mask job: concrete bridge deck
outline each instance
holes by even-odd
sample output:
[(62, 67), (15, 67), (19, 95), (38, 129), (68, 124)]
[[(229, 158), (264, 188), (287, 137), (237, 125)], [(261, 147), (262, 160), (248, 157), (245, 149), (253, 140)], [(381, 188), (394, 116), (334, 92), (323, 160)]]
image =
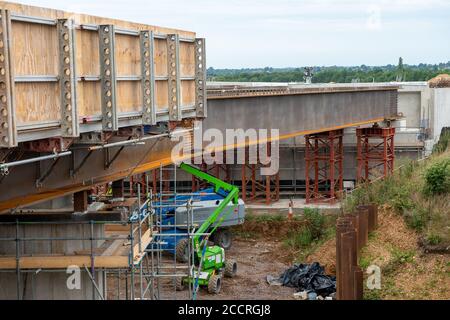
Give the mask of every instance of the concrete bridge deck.
[[(221, 130), (240, 128), (271, 129), (280, 129), (280, 139), (286, 139), (301, 135), (335, 129), (353, 127), (397, 117), (397, 86), (359, 86), (321, 85), (316, 87), (313, 85), (306, 88), (270, 88), (249, 89), (241, 88), (240, 90), (225, 88), (218, 93), (217, 87), (210, 88), (208, 99), (208, 116), (203, 121), (203, 129), (215, 128)], [(72, 145), (69, 150), (73, 153), (70, 156), (22, 165), (11, 169), (9, 175), (0, 177), (0, 212), (6, 212), (17, 207), (54, 198), (88, 189), (96, 185), (125, 178), (132, 175), (142, 173), (171, 163), (171, 150), (174, 144), (166, 136), (122, 147), (112, 147), (108, 149), (91, 150), (85, 145)], [(22, 153), (18, 147), (8, 159), (18, 160), (35, 157), (43, 154), (28, 152)], [(130, 138), (114, 136), (110, 141), (122, 141)]]

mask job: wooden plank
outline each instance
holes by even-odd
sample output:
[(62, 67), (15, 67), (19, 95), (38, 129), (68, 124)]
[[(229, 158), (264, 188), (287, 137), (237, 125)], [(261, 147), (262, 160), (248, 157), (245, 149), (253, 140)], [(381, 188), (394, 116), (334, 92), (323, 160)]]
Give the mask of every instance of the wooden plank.
[(156, 103), (156, 108), (158, 111), (167, 110), (168, 112), (168, 85), (167, 81), (156, 81), (155, 87)]
[(83, 30), (76, 30), (76, 49), (77, 61), (76, 65), (77, 69), (77, 75), (80, 76), (94, 75), (97, 76), (100, 74), (99, 53), (99, 40), (97, 31)]
[(26, 124), (31, 122), (54, 121), (59, 120), (61, 116), (60, 105), (60, 89), (58, 83), (16, 83), (16, 117), (18, 125)]
[(140, 53), (140, 45), (139, 38), (134, 36), (116, 34), (115, 43), (115, 48), (117, 71), (117, 76), (129, 76), (134, 75), (139, 76), (141, 72), (141, 64)]
[[(87, 255), (74, 255), (68, 256), (49, 255), (45, 256), (20, 257), (19, 262), (20, 269), (65, 269), (72, 265), (91, 267), (91, 256)], [(116, 239), (113, 243), (101, 256), (95, 256), (94, 261), (94, 266), (97, 268), (128, 268), (129, 264), (129, 259), (127, 255), (121, 255), (119, 256), (113, 255), (120, 247), (124, 243), (124, 239)], [(16, 257), (0, 257), (0, 269), (17, 269)], [(152, 240), (151, 234), (152, 234), (151, 230), (149, 229), (142, 235), (141, 246), (144, 250)], [(139, 250), (139, 244), (137, 243), (133, 248), (134, 263), (137, 264), (145, 254), (145, 252)], [(84, 253), (86, 251), (79, 251), (80, 253)]]
[(119, 81), (117, 84), (117, 106), (119, 114), (121, 113), (130, 112), (142, 111), (142, 90), (140, 81)]
[(182, 42), (180, 44), (180, 71), (181, 77), (191, 77), (195, 76), (195, 47), (194, 43), (190, 43)]
[(78, 111), (80, 118), (88, 118), (93, 116), (97, 116), (101, 115), (101, 85), (98, 81), (96, 82), (78, 82), (77, 88), (78, 102)]
[(102, 253), (102, 256), (110, 256), (114, 255), (117, 250), (124, 244), (124, 240), (122, 239), (117, 239), (119, 240), (114, 240), (110, 246)]
[(160, 76), (164, 77), (168, 76), (167, 61), (167, 42), (164, 40), (159, 39), (155, 39), (154, 42), (154, 59), (155, 75), (156, 77)]
[(130, 226), (128, 225), (109, 224), (106, 224), (105, 227), (105, 231), (108, 232), (124, 232), (129, 233), (130, 231)]
[[(141, 244), (140, 246), (138, 242), (133, 248), (133, 262), (135, 265), (138, 264), (145, 255), (146, 254), (144, 250), (145, 250), (152, 240), (153, 238), (151, 237), (152, 233), (152, 229), (149, 229), (142, 235), (141, 240)], [(141, 246), (142, 251), (138, 249), (140, 249)]]
[(21, 75), (58, 75), (58, 63), (59, 59), (58, 48), (58, 40), (56, 27), (52, 26), (33, 24), (12, 21), (12, 33), (13, 45), (12, 49), (16, 76)]
[[(91, 267), (91, 256), (34, 256), (32, 257), (24, 257), (20, 258), (19, 265), (21, 269), (65, 269), (70, 266), (76, 265), (82, 267)], [(128, 256), (97, 256), (94, 260), (94, 266), (97, 268), (128, 268)], [(0, 269), (5, 270), (16, 269), (16, 257), (0, 257)]]
[(195, 104), (195, 81), (191, 80), (183, 80), (185, 81), (181, 81), (181, 105), (184, 106), (194, 106)]

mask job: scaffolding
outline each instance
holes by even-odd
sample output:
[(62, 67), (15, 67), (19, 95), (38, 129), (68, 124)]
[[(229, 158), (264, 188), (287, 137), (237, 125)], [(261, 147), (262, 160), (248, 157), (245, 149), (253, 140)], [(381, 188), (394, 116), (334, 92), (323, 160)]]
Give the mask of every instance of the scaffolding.
[[(117, 211), (91, 213), (97, 218), (85, 221), (42, 221), (30, 222), (29, 220), (0, 222), (0, 228), (9, 236), (0, 238), (0, 278), (4, 273), (15, 274), (15, 299), (61, 299), (61, 296), (55, 297), (42, 295), (43, 287), (37, 288), (32, 286), (41, 273), (56, 273), (65, 274), (70, 267), (77, 266), (83, 274), (88, 277), (93, 293), (76, 296), (76, 299), (127, 300), (196, 299), (198, 289), (191, 283), (184, 292), (177, 291), (177, 284), (183, 278), (194, 274), (194, 254), (193, 237), (196, 227), (193, 218), (196, 194), (177, 193), (177, 174), (176, 167), (161, 167), (159, 171), (159, 188), (162, 192), (153, 192), (148, 174), (138, 179), (130, 179), (130, 194), (136, 193), (137, 198), (121, 199), (114, 207), (129, 206), (127, 219), (114, 219), (124, 213)], [(175, 243), (180, 236), (188, 239), (187, 263), (179, 263), (176, 258), (175, 248), (167, 248), (166, 244), (171, 238)], [(163, 214), (167, 209), (185, 207), (187, 213), (186, 224), (177, 225), (176, 214), (173, 215), (174, 223), (169, 225), (163, 225)], [(65, 227), (72, 228), (74, 236), (58, 235), (39, 236), (44, 233), (45, 226), (58, 230)], [(57, 290), (71, 297), (71, 294), (62, 282)], [(165, 182), (174, 187), (168, 193), (164, 191)], [(97, 199), (104, 199), (111, 195), (97, 195)], [(124, 185), (123, 181), (115, 184), (116, 188)], [(110, 218), (98, 219), (101, 214)], [(42, 294), (36, 295), (38, 289)], [(57, 253), (53, 248), (59, 248)], [(9, 294), (7, 299), (13, 299)], [(70, 251), (68, 247), (76, 249)], [(34, 235), (29, 230), (34, 230)]]
[[(178, 283), (185, 277), (189, 276), (194, 265), (194, 254), (193, 237), (195, 230), (193, 219), (193, 194), (177, 194), (177, 170), (176, 166), (170, 167), (163, 167), (161, 166), (158, 171), (159, 175), (159, 188), (160, 192), (156, 194), (154, 198), (150, 196), (151, 200), (149, 204), (154, 216), (154, 220), (159, 222), (156, 225), (156, 236), (152, 246), (147, 249), (151, 262), (151, 278), (152, 280), (150, 284), (152, 295), (156, 300), (178, 298), (176, 292), (178, 289)], [(187, 237), (188, 263), (181, 265), (177, 262), (176, 246), (168, 249), (165, 246), (168, 242), (171, 236), (176, 244), (179, 237)], [(163, 214), (166, 208), (176, 208), (187, 206), (187, 225), (179, 225), (177, 221), (177, 214), (173, 215), (173, 224), (165, 225), (162, 223), (164, 219)], [(194, 295), (194, 287), (189, 282), (187, 293), (187, 299), (193, 299)], [(171, 251), (171, 258), (163, 257), (163, 251)], [(186, 233), (179, 233), (180, 228), (186, 228)], [(192, 197), (188, 202), (183, 198), (187, 196)], [(173, 191), (167, 191), (172, 184), (173, 186)]]
[[(113, 275), (117, 276), (118, 281), (117, 290), (117, 299), (121, 299), (121, 295), (123, 291), (128, 299), (144, 298), (147, 293), (143, 290), (144, 278), (144, 266), (147, 262), (144, 248), (152, 241), (152, 233), (148, 223), (149, 217), (137, 222), (132, 222), (125, 225), (123, 221), (115, 221), (101, 222), (97, 221), (71, 222), (67, 221), (61, 222), (52, 221), (36, 222), (19, 221), (13, 222), (2, 222), (0, 226), (4, 232), (11, 228), (15, 228), (15, 234), (10, 237), (0, 239), (3, 254), (0, 258), (0, 268), (2, 273), (14, 273), (16, 278), (16, 299), (61, 299), (45, 292), (46, 289), (53, 291), (49, 288), (35, 288), (33, 285), (41, 273), (65, 273), (70, 269), (76, 267), (87, 274), (92, 284), (92, 300), (105, 300), (114, 295), (107, 291), (109, 279)], [(34, 234), (43, 233), (45, 226), (56, 229), (71, 228), (82, 231), (78, 236), (26, 236), (33, 229), (38, 230)], [(141, 289), (138, 294), (133, 284), (137, 273), (140, 278)], [(65, 283), (59, 283), (60, 287), (55, 290), (70, 296), (72, 295), (64, 287)], [(64, 249), (78, 245), (82, 245), (72, 252), (68, 252)], [(41, 249), (48, 246), (47, 254), (42, 251), (36, 253), (34, 249)], [(27, 289), (30, 285), (28, 280), (31, 276), (31, 292)], [(125, 286), (120, 284), (120, 279), (125, 279)], [(58, 254), (54, 252), (55, 248), (60, 248)], [(13, 298), (6, 293), (5, 299)], [(38, 289), (41, 295), (34, 295)], [(15, 246), (12, 254), (10, 246)], [(86, 236), (86, 229), (90, 230)], [(99, 233), (99, 228), (104, 231)], [(81, 298), (87, 298), (86, 294)]]

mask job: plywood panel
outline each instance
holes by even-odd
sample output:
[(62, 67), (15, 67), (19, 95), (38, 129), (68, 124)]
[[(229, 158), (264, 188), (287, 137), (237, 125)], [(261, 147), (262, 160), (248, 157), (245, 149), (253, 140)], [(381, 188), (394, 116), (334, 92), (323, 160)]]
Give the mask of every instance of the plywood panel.
[(136, 81), (121, 81), (117, 83), (117, 100), (118, 112), (120, 113), (138, 111), (142, 110), (143, 101), (142, 103), (141, 83)]
[(58, 75), (58, 60), (59, 62), (57, 32), (56, 27), (18, 22), (12, 23), (13, 45), (12, 50), (14, 59), (15, 71), (16, 75)]
[(100, 72), (99, 53), (99, 41), (98, 32), (94, 31), (82, 30), (76, 30), (76, 54), (77, 58), (76, 62), (77, 74), (79, 76), (84, 76), (89, 75), (94, 76), (98, 76)]
[[(59, 75), (59, 48), (57, 30), (56, 26), (42, 25), (13, 21), (13, 53), (16, 75)], [(36, 83), (34, 84), (18, 84), (17, 94), (18, 110), (18, 124), (56, 120), (60, 118), (59, 93), (59, 83)], [(181, 37), (188, 38), (195, 38), (195, 33), (191, 32), (86, 15), (76, 14), (55, 10), (17, 4), (0, 1), (0, 8), (9, 10), (14, 14), (45, 18), (57, 19), (72, 18), (77, 25), (84, 24), (94, 25), (113, 24), (116, 28), (132, 30), (149, 30), (157, 34), (177, 34)], [(99, 45), (98, 31), (76, 29), (76, 73), (78, 77), (89, 76), (100, 76)], [(141, 72), (140, 42), (139, 37), (126, 35), (116, 34), (115, 45), (117, 76), (139, 76)], [(101, 85), (99, 81), (80, 81), (77, 85), (77, 98), (79, 117), (88, 117), (101, 115)], [(141, 82), (119, 81), (117, 88), (117, 103), (119, 113), (140, 111), (142, 104)], [(167, 41), (163, 39), (155, 39), (154, 56), (154, 68), (156, 77), (167, 77)], [(194, 56), (194, 44), (180, 42), (180, 68), (181, 76), (194, 76), (195, 71)], [(163, 110), (168, 108), (168, 94), (167, 81), (157, 81), (155, 91), (157, 110)], [(194, 86), (190, 83), (184, 83), (182, 87), (182, 104), (193, 104)]]
[(157, 110), (167, 110), (168, 108), (168, 85), (167, 81), (156, 81), (155, 90), (156, 100), (156, 104)]
[(191, 106), (195, 104), (195, 81), (189, 80), (190, 81), (184, 80), (186, 81), (181, 81), (181, 102), (182, 106)]
[(78, 112), (80, 117), (86, 117), (90, 116), (101, 115), (101, 86), (100, 82), (79, 82), (77, 88), (77, 94)]
[(32, 122), (39, 122), (59, 120), (61, 115), (60, 106), (59, 89), (59, 85), (55, 83), (18, 83), (16, 86), (16, 116), (18, 125), (21, 125)]
[(122, 75), (126, 76), (131, 75), (141, 75), (141, 69), (140, 46), (140, 42), (138, 37), (131, 36), (125, 35), (116, 35), (115, 42), (115, 54), (117, 70), (117, 75)]
[(185, 77), (190, 76), (190, 77), (195, 76), (195, 47), (194, 43), (181, 42), (180, 45), (180, 72), (182, 77), (187, 76)]
[(154, 60), (155, 72), (155, 76), (166, 76), (168, 75), (167, 64), (167, 44), (166, 40), (156, 39), (154, 41)]

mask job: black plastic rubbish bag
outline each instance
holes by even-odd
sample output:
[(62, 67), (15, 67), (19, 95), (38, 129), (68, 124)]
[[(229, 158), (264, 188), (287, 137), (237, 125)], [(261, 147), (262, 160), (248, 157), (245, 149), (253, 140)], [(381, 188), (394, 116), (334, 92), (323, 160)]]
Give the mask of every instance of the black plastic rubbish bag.
[(283, 286), (286, 286), (295, 288), (299, 291), (315, 292), (315, 293), (324, 297), (336, 292), (336, 277), (327, 275), (325, 274), (324, 269), (319, 263), (316, 262), (310, 265), (306, 264), (296, 264), (284, 272), (279, 279)]

